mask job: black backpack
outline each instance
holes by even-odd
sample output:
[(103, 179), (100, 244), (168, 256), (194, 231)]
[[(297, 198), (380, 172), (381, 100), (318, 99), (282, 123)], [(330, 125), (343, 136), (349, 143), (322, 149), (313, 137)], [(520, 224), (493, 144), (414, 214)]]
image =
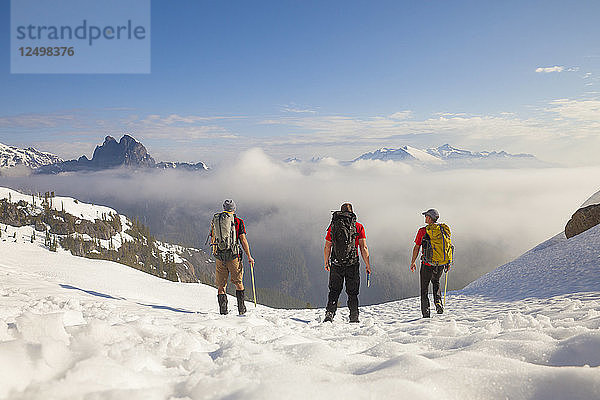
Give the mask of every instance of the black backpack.
[(331, 231), (332, 247), (331, 259), (333, 264), (345, 264), (353, 262), (358, 256), (356, 251), (355, 240), (357, 236), (356, 223), (356, 216), (353, 212), (341, 211), (335, 211), (333, 214), (330, 226)]

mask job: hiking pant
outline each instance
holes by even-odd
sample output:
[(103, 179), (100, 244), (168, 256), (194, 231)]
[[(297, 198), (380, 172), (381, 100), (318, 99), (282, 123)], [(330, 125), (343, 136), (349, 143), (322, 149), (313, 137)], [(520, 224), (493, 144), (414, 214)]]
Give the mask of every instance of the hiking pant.
[(345, 265), (336, 265), (332, 263), (330, 267), (329, 282), (329, 292), (326, 310), (335, 313), (337, 308), (338, 299), (340, 295), (345, 281), (346, 287), (346, 291), (348, 298), (347, 304), (351, 314), (354, 315), (354, 314), (358, 315), (358, 297), (360, 284), (359, 261), (357, 257), (356, 262)]
[(423, 264), (422, 263), (420, 271), (420, 279), (421, 301), (421, 309), (423, 316), (430, 316), (430, 303), (428, 295), (429, 288), (429, 284), (431, 281), (433, 288), (434, 303), (441, 303), (442, 301), (439, 281), (444, 270), (444, 266), (431, 266)]
[(231, 276), (231, 282), (235, 285), (241, 285), (243, 281), (243, 266), (240, 259), (236, 257), (236, 258), (226, 261), (222, 261), (216, 258), (216, 266), (215, 283), (218, 288), (223, 287), (224, 289), (227, 285), (227, 281), (230, 274)]

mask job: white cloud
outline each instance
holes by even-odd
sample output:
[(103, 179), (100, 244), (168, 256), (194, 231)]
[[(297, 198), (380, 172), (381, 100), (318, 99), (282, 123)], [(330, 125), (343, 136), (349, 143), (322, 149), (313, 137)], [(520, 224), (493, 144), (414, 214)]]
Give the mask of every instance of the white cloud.
[(61, 126), (61, 125), (73, 123), (77, 120), (77, 116), (72, 114), (52, 113), (28, 113), (26, 114), (19, 114), (17, 115), (0, 117), (0, 128), (52, 128)]
[(411, 118), (413, 113), (412, 112), (411, 110), (403, 110), (405, 111), (400, 111), (392, 114), (388, 117), (391, 119), (398, 120), (402, 120)]
[(283, 112), (294, 113), (306, 113), (315, 114), (316, 112), (317, 111), (307, 108), (287, 107), (285, 107), (281, 109)]
[(557, 114), (562, 117), (583, 121), (596, 121), (600, 122), (600, 100), (595, 99), (593, 100), (583, 100), (561, 99), (552, 101), (550, 107), (546, 110)]
[(566, 69), (565, 68), (564, 66), (555, 66), (551, 67), (539, 67), (534, 71), (537, 73), (547, 73), (558, 72), (562, 72)]
[[(276, 161), (257, 148), (238, 154), (235, 162), (228, 164), (208, 175), (197, 175), (170, 171), (154, 174), (111, 172), (70, 176), (32, 177), (35, 182), (63, 193), (83, 192), (89, 198), (110, 195), (133, 203), (163, 199), (170, 204), (184, 204), (193, 207), (194, 215), (206, 213), (220, 205), (224, 196), (235, 198), (241, 217), (247, 217), (252, 248), (273, 249), (290, 241), (299, 245), (308, 261), (322, 256), (323, 236), (331, 217), (330, 210), (337, 209), (342, 202), (350, 200), (366, 229), (373, 262), (379, 271), (406, 271), (405, 279), (411, 279), (407, 269), (415, 232), (423, 223), (421, 210), (436, 207), (453, 229), (453, 237), (460, 252), (460, 268), (456, 269), (453, 279), (468, 280), (474, 269), (482, 272), (518, 255), (532, 246), (561, 231), (574, 210), (597, 189), (598, 168), (521, 170), (473, 170), (424, 172), (391, 162), (363, 162), (348, 168), (330, 162), (305, 171), (302, 164), (292, 165)], [(523, 223), (531, 218), (532, 207), (543, 217), (533, 223)], [(320, 265), (307, 263), (310, 272), (319, 272)]]
[(219, 120), (242, 119), (246, 117), (242, 116), (206, 116), (186, 115), (184, 116), (176, 114), (171, 114), (166, 116), (162, 116), (157, 114), (151, 114), (142, 119), (130, 119), (130, 122), (137, 122), (142, 124), (170, 126), (173, 125), (187, 125)]

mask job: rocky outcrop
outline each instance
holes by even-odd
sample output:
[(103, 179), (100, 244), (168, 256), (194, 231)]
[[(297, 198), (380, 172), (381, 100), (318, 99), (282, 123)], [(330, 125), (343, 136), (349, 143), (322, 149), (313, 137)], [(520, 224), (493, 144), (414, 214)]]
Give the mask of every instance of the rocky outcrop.
[(184, 263), (180, 264), (177, 264), (177, 272), (182, 282), (199, 282), (210, 285), (214, 285), (215, 279), (215, 261), (211, 259), (209, 255), (203, 251), (187, 248), (178, 255), (184, 259)]
[(580, 209), (575, 212), (565, 227), (565, 234), (568, 239), (579, 234), (599, 224), (600, 224), (600, 204), (595, 204), (580, 208)]
[(58, 174), (64, 172), (91, 171), (99, 171), (108, 169), (124, 167), (135, 169), (159, 169), (164, 170), (175, 169), (187, 171), (205, 171), (209, 170), (208, 166), (203, 162), (199, 162), (194, 164), (181, 162), (164, 162), (156, 163), (155, 161), (147, 151), (144, 145), (129, 135), (125, 134), (118, 142), (113, 136), (106, 136), (102, 145), (96, 146), (91, 160), (84, 155), (75, 160), (62, 161), (39, 167), (34, 172), (40, 174)]
[(37, 173), (47, 173), (54, 174), (62, 172), (87, 171), (95, 171), (119, 167), (142, 168), (154, 168), (156, 163), (143, 145), (132, 137), (126, 134), (118, 142), (111, 136), (106, 136), (102, 145), (96, 147), (91, 160), (84, 155), (76, 160), (70, 160), (41, 167), (36, 170)]
[(30, 218), (27, 212), (27, 203), (23, 201), (19, 201), (18, 203), (11, 203), (6, 199), (2, 199), (0, 202), (0, 222), (9, 225), (18, 227), (25, 226), (30, 224)]
[(155, 163), (154, 159), (149, 155), (145, 147), (139, 142), (129, 135), (124, 135), (118, 143), (111, 135), (106, 137), (103, 144), (95, 148), (92, 160), (88, 161), (96, 168), (103, 169), (121, 166), (136, 167), (154, 167)]

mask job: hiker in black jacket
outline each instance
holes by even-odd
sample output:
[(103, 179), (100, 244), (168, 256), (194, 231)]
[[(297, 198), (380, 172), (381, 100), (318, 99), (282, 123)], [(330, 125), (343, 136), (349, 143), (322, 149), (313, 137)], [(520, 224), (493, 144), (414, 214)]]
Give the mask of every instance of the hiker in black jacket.
[(350, 203), (343, 203), (340, 210), (333, 213), (332, 220), (327, 232), (324, 249), (324, 259), (325, 269), (329, 271), (329, 293), (324, 322), (332, 322), (336, 312), (338, 300), (345, 280), (348, 299), (348, 305), (350, 312), (350, 322), (357, 323), (359, 319), (358, 298), (360, 283), (358, 248), (365, 263), (367, 274), (372, 273), (369, 258), (369, 253), (366, 241), (366, 233), (363, 225), (357, 222)]

